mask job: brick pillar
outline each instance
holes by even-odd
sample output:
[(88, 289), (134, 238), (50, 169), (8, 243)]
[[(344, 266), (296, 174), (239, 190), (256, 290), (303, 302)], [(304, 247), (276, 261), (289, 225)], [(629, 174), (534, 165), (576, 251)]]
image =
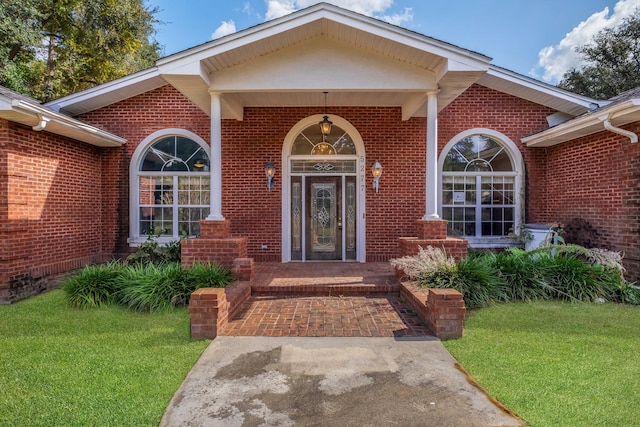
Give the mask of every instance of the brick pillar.
[(439, 219), (430, 219), (426, 220), (422, 219), (416, 220), (417, 230), (417, 235), (418, 239), (428, 240), (437, 239), (447, 239), (447, 227), (448, 221)]
[(436, 289), (430, 288), (426, 303), (426, 307), (427, 317), (426, 322), (428, 327), (434, 332), (435, 336), (443, 340), (463, 337), (463, 323), (466, 311), (462, 294), (454, 289)]

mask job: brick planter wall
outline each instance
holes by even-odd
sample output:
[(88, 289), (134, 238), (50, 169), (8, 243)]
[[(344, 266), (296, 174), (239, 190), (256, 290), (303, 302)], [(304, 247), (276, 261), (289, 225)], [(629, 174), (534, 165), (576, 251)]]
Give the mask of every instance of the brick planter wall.
[(454, 289), (422, 289), (411, 283), (407, 282), (401, 282), (400, 292), (402, 296), (417, 314), (420, 319), (424, 321), (429, 329), (433, 332), (435, 336), (443, 340), (459, 338), (463, 336), (463, 326), (466, 310), (462, 294)]
[(225, 288), (201, 288), (192, 293), (188, 309), (190, 314), (191, 334), (191, 339), (212, 339), (216, 337), (220, 329), (224, 327), (243, 302), (251, 296), (251, 287), (249, 282), (233, 282)]

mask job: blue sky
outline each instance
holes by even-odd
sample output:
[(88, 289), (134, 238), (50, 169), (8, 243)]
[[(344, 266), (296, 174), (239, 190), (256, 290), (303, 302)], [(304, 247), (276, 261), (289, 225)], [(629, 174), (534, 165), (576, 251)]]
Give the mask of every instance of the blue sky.
[[(493, 64), (554, 84), (568, 68), (581, 65), (574, 51), (574, 46), (583, 44), (602, 28), (617, 25), (640, 5), (640, 0), (379, 0), (336, 0), (327, 2), (367, 15), (375, 17), (440, 40), (493, 57)], [(315, 0), (147, 0), (146, 5), (161, 9), (156, 17), (165, 23), (158, 26), (157, 40), (164, 48), (165, 56), (208, 41), (217, 37), (254, 26), (265, 21), (319, 2)]]

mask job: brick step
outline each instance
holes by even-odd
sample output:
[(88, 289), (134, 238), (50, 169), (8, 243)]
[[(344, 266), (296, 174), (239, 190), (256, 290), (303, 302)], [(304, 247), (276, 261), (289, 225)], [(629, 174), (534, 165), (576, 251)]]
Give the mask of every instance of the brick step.
[(252, 295), (270, 295), (333, 296), (345, 295), (352, 296), (363, 296), (388, 294), (399, 295), (400, 291), (400, 284), (331, 284), (295, 285), (291, 284), (260, 286), (262, 285), (252, 285), (251, 292)]

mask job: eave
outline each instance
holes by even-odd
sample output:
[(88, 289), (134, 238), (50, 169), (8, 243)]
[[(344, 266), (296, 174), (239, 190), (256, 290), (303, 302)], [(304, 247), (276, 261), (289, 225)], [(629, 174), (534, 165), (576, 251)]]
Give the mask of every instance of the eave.
[(100, 147), (117, 147), (127, 143), (125, 139), (83, 122), (34, 103), (21, 99), (14, 99), (0, 94), (0, 117), (7, 120), (32, 127), (34, 131), (40, 131), (45, 130), (51, 133), (67, 137), (92, 145)]
[(613, 127), (619, 127), (627, 125), (631, 123), (640, 121), (640, 98), (635, 98), (607, 107), (598, 109), (586, 114), (536, 134), (526, 137), (521, 140), (527, 147), (547, 147), (556, 145), (565, 142), (607, 130), (606, 123), (610, 123)]

